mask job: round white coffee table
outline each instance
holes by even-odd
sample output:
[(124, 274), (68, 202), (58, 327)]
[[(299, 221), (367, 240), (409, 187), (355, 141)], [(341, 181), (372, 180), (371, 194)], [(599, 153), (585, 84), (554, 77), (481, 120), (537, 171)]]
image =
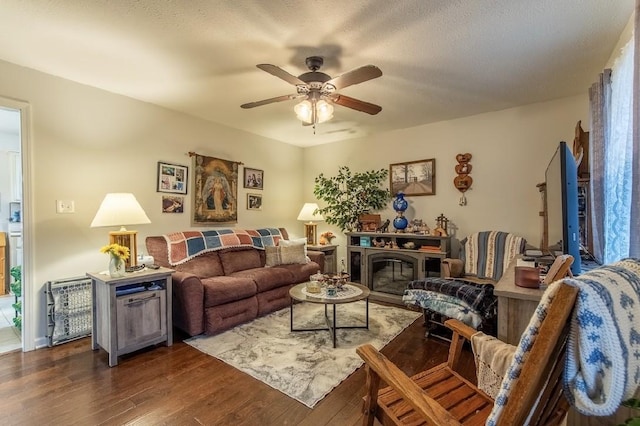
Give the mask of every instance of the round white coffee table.
[[(290, 313), (290, 328), (292, 332), (305, 331), (317, 331), (324, 330), (329, 331), (332, 338), (334, 349), (336, 346), (336, 330), (341, 329), (369, 329), (369, 308), (368, 299), (371, 291), (365, 286), (355, 283), (349, 282), (344, 285), (344, 290), (337, 292), (336, 296), (330, 296), (326, 294), (326, 290), (324, 287), (321, 293), (313, 294), (306, 291), (307, 283), (301, 283), (291, 288), (289, 292), (291, 298)], [(326, 327), (312, 328), (294, 328), (294, 301), (314, 303), (324, 305)], [(365, 300), (365, 325), (344, 325), (338, 326), (336, 319), (336, 305), (356, 302), (360, 300)], [(328, 305), (332, 305), (332, 318), (329, 318), (328, 309)]]

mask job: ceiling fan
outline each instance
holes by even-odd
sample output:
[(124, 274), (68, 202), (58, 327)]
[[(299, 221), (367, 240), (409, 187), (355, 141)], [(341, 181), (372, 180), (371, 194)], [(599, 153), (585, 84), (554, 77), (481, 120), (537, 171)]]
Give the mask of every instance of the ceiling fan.
[(304, 99), (294, 107), (297, 117), (306, 125), (314, 125), (331, 119), (333, 115), (333, 104), (339, 105), (373, 115), (377, 114), (382, 110), (380, 106), (336, 93), (340, 89), (367, 81), (382, 76), (382, 71), (374, 65), (368, 65), (360, 67), (333, 78), (325, 73), (319, 71), (323, 64), (323, 58), (318, 56), (307, 57), (305, 62), (310, 71), (296, 77), (279, 67), (271, 64), (257, 64), (258, 68), (275, 76), (295, 86), (297, 93), (275, 97), (241, 105), (242, 109), (247, 109), (278, 102), (296, 99)]

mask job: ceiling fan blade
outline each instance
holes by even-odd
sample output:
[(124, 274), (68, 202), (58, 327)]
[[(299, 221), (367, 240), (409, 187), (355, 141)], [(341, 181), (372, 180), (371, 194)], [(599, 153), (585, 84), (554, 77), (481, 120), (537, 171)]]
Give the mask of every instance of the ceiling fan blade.
[(271, 64), (259, 64), (255, 65), (260, 69), (273, 75), (293, 85), (306, 85), (306, 83), (295, 76), (291, 74), (279, 67)]
[(378, 113), (383, 109), (380, 106), (343, 95), (335, 94), (329, 98), (335, 103), (342, 106), (373, 115)]
[(295, 99), (307, 96), (303, 94), (291, 94), (289, 95), (284, 95), (263, 100), (259, 101), (246, 103), (241, 106), (241, 108), (246, 109), (252, 108), (272, 103)]
[(366, 65), (333, 78), (326, 82), (325, 82), (323, 87), (330, 85), (336, 88), (334, 90), (339, 90), (346, 87), (364, 82), (382, 76), (382, 71), (377, 67), (373, 65)]

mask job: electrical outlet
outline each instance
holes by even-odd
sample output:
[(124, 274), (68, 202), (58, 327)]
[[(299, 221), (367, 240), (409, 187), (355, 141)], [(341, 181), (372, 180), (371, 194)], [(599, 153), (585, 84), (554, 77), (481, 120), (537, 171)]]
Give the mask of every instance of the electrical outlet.
[(66, 214), (75, 213), (75, 205), (73, 200), (57, 200), (56, 203), (56, 212), (60, 214)]

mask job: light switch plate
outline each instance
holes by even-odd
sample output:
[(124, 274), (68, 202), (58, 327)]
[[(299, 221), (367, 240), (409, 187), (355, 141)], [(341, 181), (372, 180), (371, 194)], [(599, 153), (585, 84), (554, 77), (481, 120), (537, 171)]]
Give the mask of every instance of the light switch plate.
[(73, 200), (57, 200), (56, 203), (56, 212), (60, 214), (66, 214), (75, 213), (75, 205)]

